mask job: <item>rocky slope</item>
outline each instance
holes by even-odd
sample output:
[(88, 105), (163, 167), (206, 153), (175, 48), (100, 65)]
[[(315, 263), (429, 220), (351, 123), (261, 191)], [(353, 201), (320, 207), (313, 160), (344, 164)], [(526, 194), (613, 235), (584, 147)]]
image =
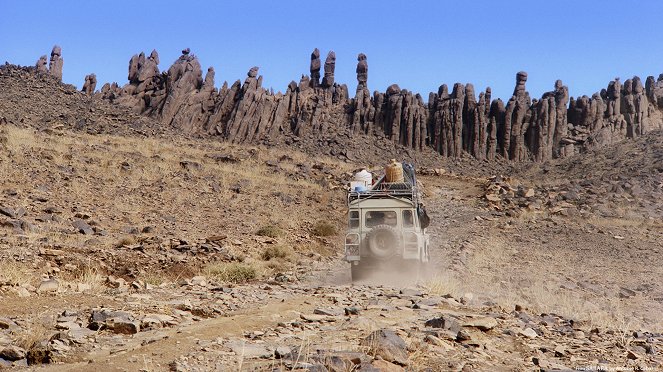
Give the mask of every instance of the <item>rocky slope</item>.
[(663, 132), (655, 131), (634, 141), (623, 142), (603, 148), (593, 150), (584, 156), (571, 157), (562, 161), (513, 168), (510, 173), (511, 177), (503, 176), (494, 177), (485, 183), (486, 195), (486, 202), (496, 209), (510, 214), (524, 206), (531, 211), (547, 210), (551, 214), (562, 214), (575, 216), (620, 219), (624, 218), (645, 223), (654, 223), (663, 219), (663, 136)]
[(159, 122), (146, 116), (133, 113), (130, 109), (87, 96), (71, 85), (61, 84), (59, 79), (49, 74), (39, 73), (37, 69), (8, 65), (0, 66), (0, 121), (5, 124), (35, 128), (44, 131), (63, 129), (74, 129), (93, 134), (98, 133), (130, 135), (152, 135), (164, 132)]
[(484, 179), (455, 175), (440, 170), (421, 177), (433, 223), (430, 230), (435, 262), (434, 277), (421, 279), (390, 274), (392, 281), (349, 284), (349, 270), (340, 260), (340, 235), (322, 236), (315, 225), (323, 220), (342, 230), (344, 220), (342, 183), (347, 175), (333, 167), (351, 167), (331, 158), (317, 158), (309, 173), (293, 171), (311, 160), (309, 156), (276, 149), (248, 148), (200, 140), (144, 139), (63, 131), (56, 135), (5, 125), (2, 170), (13, 182), (3, 185), (0, 237), (0, 363), (6, 368), (69, 371), (94, 368), (102, 370), (193, 371), (222, 370), (260, 371), (287, 370), (433, 371), (566, 370), (581, 368), (655, 368), (662, 365), (661, 304), (660, 259), (650, 254), (662, 250), (663, 230), (654, 226), (614, 226), (558, 214), (526, 214), (529, 208), (518, 205), (521, 215), (507, 216), (482, 203)]

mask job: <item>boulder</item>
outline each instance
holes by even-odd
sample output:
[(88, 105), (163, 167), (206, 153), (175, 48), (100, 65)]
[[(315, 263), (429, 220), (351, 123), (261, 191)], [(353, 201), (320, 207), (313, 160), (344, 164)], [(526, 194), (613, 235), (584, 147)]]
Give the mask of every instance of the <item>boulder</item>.
[(367, 347), (369, 350), (369, 355), (377, 356), (388, 362), (394, 363), (403, 366), (409, 365), (407, 347), (404, 340), (391, 330), (386, 329), (382, 329), (373, 332), (361, 342), (361, 345)]
[(14, 345), (9, 345), (0, 350), (0, 358), (11, 361), (17, 361), (26, 358), (27, 353), (26, 350)]

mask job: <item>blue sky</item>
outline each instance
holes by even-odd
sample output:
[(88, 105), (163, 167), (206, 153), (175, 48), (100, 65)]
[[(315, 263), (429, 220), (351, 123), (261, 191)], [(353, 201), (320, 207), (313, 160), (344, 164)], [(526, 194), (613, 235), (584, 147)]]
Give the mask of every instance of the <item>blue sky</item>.
[(64, 81), (80, 87), (86, 74), (96, 72), (100, 84), (115, 81), (125, 85), (129, 58), (135, 53), (157, 49), (161, 60), (160, 69), (165, 71), (187, 46), (199, 57), (204, 70), (210, 65), (216, 69), (216, 85), (244, 78), (250, 66), (259, 66), (266, 86), (283, 91), (291, 80), (299, 81), (301, 74), (309, 72), (309, 56), (314, 47), (320, 48), (323, 60), (329, 49), (337, 52), (336, 81), (348, 84), (352, 97), (356, 86), (356, 55), (363, 51), (369, 58), (369, 89), (383, 91), (392, 83), (422, 94), (425, 99), (443, 83), (473, 83), (477, 92), (490, 85), (494, 97), (508, 98), (513, 90), (516, 72), (522, 70), (529, 72), (528, 89), (534, 98), (552, 89), (555, 79), (562, 79), (573, 96), (596, 93), (617, 75), (623, 80), (634, 75), (644, 77), (663, 73), (663, 29), (659, 20), (663, 14), (663, 2), (657, 1), (470, 1), (270, 1), (256, 0), (248, 2), (204, 1), (14, 1), (2, 0), (2, 20), (0, 24), (0, 61), (32, 66), (41, 54), (49, 54), (54, 43), (62, 46), (64, 61)]

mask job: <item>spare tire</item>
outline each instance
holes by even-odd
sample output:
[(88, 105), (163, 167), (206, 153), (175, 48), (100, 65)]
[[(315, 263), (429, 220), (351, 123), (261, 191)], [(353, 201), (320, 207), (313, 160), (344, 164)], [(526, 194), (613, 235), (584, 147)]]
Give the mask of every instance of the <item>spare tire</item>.
[(378, 225), (373, 227), (371, 231), (367, 233), (366, 237), (369, 250), (372, 256), (379, 259), (388, 259), (394, 256), (398, 251), (400, 245), (399, 236), (395, 230), (395, 229), (388, 225)]

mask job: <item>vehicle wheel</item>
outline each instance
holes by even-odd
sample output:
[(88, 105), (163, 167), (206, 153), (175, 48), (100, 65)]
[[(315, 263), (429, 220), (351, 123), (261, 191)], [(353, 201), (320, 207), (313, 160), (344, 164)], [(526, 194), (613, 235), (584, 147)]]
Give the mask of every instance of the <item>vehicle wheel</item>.
[(383, 260), (391, 258), (398, 252), (398, 248), (400, 244), (398, 235), (392, 227), (388, 225), (376, 225), (366, 236), (369, 250), (374, 257)]

